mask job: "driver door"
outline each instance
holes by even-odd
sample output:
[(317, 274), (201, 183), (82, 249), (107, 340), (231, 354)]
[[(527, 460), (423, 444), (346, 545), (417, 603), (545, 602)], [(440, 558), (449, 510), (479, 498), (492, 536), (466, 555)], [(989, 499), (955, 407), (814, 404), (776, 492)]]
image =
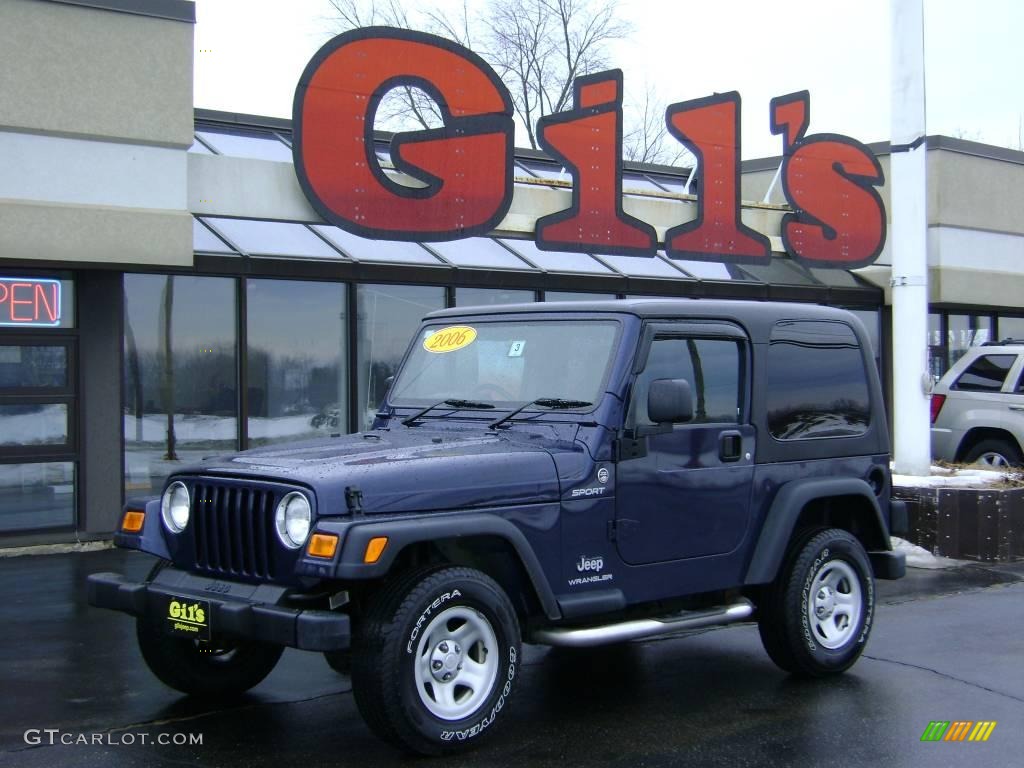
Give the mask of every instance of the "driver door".
[[(617, 548), (624, 561), (636, 565), (726, 554), (734, 550), (743, 539), (749, 520), (755, 438), (753, 429), (747, 422), (749, 396), (749, 343), (741, 329), (728, 323), (658, 323), (647, 328), (642, 356), (632, 387), (626, 426), (640, 447), (635, 458), (621, 458), (617, 467), (616, 512)], [(693, 392), (694, 416), (688, 423), (654, 425), (647, 415), (647, 398), (651, 383), (659, 379), (687, 379)]]

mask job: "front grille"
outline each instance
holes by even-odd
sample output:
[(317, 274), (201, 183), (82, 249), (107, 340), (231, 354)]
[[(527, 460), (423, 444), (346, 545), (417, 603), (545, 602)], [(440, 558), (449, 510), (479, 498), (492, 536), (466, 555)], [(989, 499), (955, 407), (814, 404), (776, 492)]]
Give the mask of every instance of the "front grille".
[(274, 558), (275, 537), (273, 527), (275, 497), (272, 491), (265, 489), (200, 481), (194, 485), (192, 508), (194, 523), (195, 565), (197, 569), (222, 575), (264, 579), (275, 577)]

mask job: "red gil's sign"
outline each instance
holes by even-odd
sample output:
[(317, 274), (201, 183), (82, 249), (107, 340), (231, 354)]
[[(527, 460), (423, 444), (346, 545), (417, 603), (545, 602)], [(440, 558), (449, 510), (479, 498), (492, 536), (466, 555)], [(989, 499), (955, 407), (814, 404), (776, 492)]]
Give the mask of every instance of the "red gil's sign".
[(61, 324), (61, 285), (59, 280), (22, 278), (8, 278), (0, 277), (0, 326), (43, 327), (55, 327)]
[[(377, 239), (443, 241), (487, 234), (501, 222), (512, 204), (514, 123), (511, 96), (493, 70), (474, 52), (442, 38), (418, 32), (388, 28), (366, 28), (342, 34), (326, 44), (308, 64), (297, 86), (294, 103), (294, 159), (299, 181), (311, 204), (326, 220), (354, 234)], [(857, 268), (874, 262), (885, 243), (886, 213), (877, 188), (885, 181), (879, 162), (865, 144), (838, 134), (808, 134), (810, 96), (804, 91), (772, 99), (770, 129), (783, 138), (782, 189), (793, 211), (782, 217), (782, 244), (795, 259), (815, 268)], [(541, 145), (573, 174), (571, 207), (536, 220), (535, 237), (538, 248), (652, 257), (659, 245), (653, 226), (622, 211), (623, 74), (617, 69), (576, 79), (573, 109), (541, 118), (537, 132)], [(670, 257), (711, 261), (766, 262), (771, 258), (768, 238), (740, 222), (740, 95), (732, 92), (669, 105), (665, 117), (670, 134), (696, 156), (700, 170), (695, 219), (667, 229), (663, 245)], [(419, 189), (401, 185), (385, 176), (374, 153), (373, 124), (380, 101), (390, 89), (403, 85), (421, 88), (437, 102), (445, 123), (441, 128), (395, 134), (390, 146), (396, 169), (426, 184)]]

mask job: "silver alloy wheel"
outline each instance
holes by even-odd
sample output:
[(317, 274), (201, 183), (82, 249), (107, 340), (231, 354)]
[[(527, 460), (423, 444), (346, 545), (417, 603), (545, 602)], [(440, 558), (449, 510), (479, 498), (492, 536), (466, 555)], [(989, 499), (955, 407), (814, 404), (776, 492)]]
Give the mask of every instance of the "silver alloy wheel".
[(473, 714), (485, 701), (493, 690), (497, 678), (499, 657), (497, 638), (489, 620), (471, 607), (456, 606), (443, 611), (432, 620), (421, 635), (417, 646), (414, 667), (416, 686), (421, 702), (434, 716), (447, 721), (461, 720)]
[(813, 638), (824, 647), (831, 650), (840, 648), (848, 643), (859, 626), (863, 605), (861, 585), (856, 573), (849, 564), (841, 560), (833, 560), (823, 564), (812, 579), (811, 588), (807, 594), (807, 616)]
[(975, 464), (992, 467), (1003, 468), (1010, 466), (1010, 463), (1005, 456), (997, 452), (989, 451), (980, 455), (976, 460)]

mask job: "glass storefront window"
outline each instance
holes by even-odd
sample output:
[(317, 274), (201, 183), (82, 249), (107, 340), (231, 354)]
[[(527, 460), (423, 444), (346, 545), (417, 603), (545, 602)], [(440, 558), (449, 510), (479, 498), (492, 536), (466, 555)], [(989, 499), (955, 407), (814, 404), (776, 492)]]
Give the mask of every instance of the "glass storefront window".
[(949, 355), (947, 367), (952, 367), (967, 351), (971, 347), (983, 344), (992, 338), (992, 329), (991, 318), (986, 316), (959, 314), (948, 314), (948, 351)]
[(1018, 340), (1024, 340), (1024, 317), (1018, 317), (1000, 316), (998, 319), (998, 340), (1005, 340), (1009, 339)]
[(126, 274), (124, 278), (125, 301), (124, 322), (124, 388), (125, 488), (127, 497), (159, 492), (168, 474), (205, 456), (238, 448), (237, 397), (236, 281), (232, 278)]
[(533, 291), (525, 290), (484, 289), (479, 288), (456, 288), (455, 295), (455, 304), (459, 307), (486, 306), (519, 303), (528, 303), (536, 301), (536, 296)]
[(408, 346), (411, 337), (425, 314), (445, 307), (445, 289), (441, 287), (405, 285), (384, 285), (362, 284), (357, 287), (357, 326), (359, 330), (357, 353), (357, 412), (361, 423), (353, 426), (368, 429), (386, 392), (387, 379), (394, 375)]
[(70, 385), (68, 374), (69, 356), (69, 349), (66, 344), (38, 345), (1, 344), (0, 349), (0, 390), (30, 390), (67, 389)]
[(946, 369), (946, 356), (942, 332), (942, 316), (937, 313), (928, 313), (928, 355), (929, 373), (934, 381), (938, 381)]
[(16, 447), (51, 446), (66, 445), (69, 441), (69, 406), (65, 403), (27, 404), (8, 404), (0, 403), (0, 448)]
[(247, 318), (248, 434), (250, 447), (347, 431), (348, 396), (347, 387), (347, 331), (346, 285), (338, 283), (253, 279), (247, 281)]
[(72, 461), (57, 462), (0, 464), (0, 530), (9, 532), (68, 526), (73, 524), (75, 517), (75, 466)]
[(544, 300), (548, 302), (565, 301), (592, 301), (613, 300), (617, 298), (615, 294), (603, 293), (570, 292), (558, 291), (545, 291), (544, 296)]

